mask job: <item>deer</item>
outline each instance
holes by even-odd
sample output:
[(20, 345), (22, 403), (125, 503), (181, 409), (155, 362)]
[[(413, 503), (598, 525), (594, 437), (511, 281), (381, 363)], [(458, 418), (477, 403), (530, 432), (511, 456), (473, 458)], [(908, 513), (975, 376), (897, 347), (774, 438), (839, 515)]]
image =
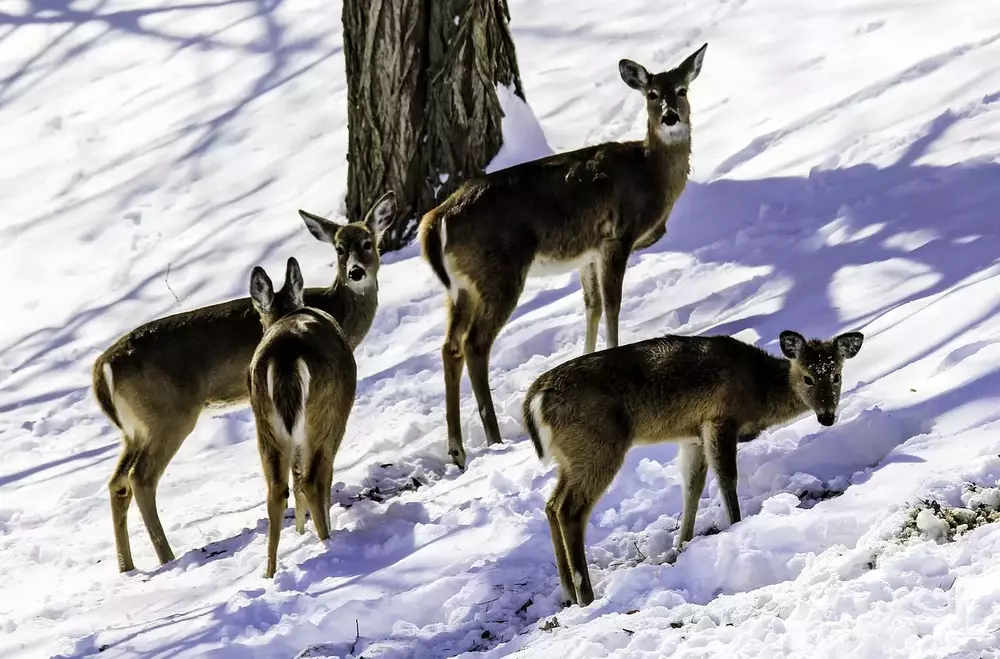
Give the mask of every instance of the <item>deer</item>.
[(843, 362), (857, 355), (865, 337), (859, 332), (845, 332), (830, 340), (808, 339), (788, 329), (778, 336), (782, 358), (728, 336), (663, 336), (571, 359), (542, 374), (530, 386), (522, 405), (523, 421), (539, 459), (557, 463), (557, 481), (545, 508), (555, 552), (564, 605), (588, 606), (595, 598), (585, 557), (585, 531), (592, 509), (620, 470), (631, 446), (667, 442), (678, 444), (678, 461), (683, 481), (683, 512), (675, 547), (679, 550), (693, 538), (695, 519), (709, 464), (714, 472), (732, 526), (742, 521), (737, 491), (737, 444), (755, 440), (763, 431), (812, 411), (822, 426), (834, 425), (841, 394)]
[[(108, 484), (118, 568), (121, 573), (134, 570), (126, 517), (133, 497), (161, 565), (174, 559), (157, 511), (156, 489), (163, 472), (206, 408), (246, 406), (249, 395), (245, 373), (263, 334), (262, 323), (249, 298), (240, 298), (152, 320), (123, 335), (95, 359), (91, 387), (101, 410), (122, 434), (122, 451)], [(330, 287), (305, 289), (305, 304), (330, 314), (341, 327), (353, 351), (364, 338), (372, 324), (378, 305), (379, 240), (396, 213), (395, 197), (391, 191), (379, 198), (360, 222), (336, 222), (302, 210), (298, 211), (309, 232), (318, 240), (333, 244), (337, 255), (335, 279)]]
[(444, 378), (448, 452), (452, 461), (463, 470), (467, 455), (463, 444), (459, 403), (459, 383), (466, 364), (488, 446), (502, 443), (488, 378), (490, 352), (495, 339), (516, 308), (527, 278), (578, 271), (587, 321), (583, 354), (595, 352), (599, 321), (604, 314), (607, 347), (617, 347), (624, 275), (631, 253), (651, 246), (665, 236), (667, 219), (686, 185), (690, 169), (691, 143), (689, 85), (700, 75), (707, 43), (673, 69), (653, 75), (636, 62), (623, 58), (619, 63), (620, 76), (627, 86), (642, 93), (646, 100), (647, 131), (644, 141), (608, 142), (531, 161), (468, 180), (442, 203), (422, 217), (418, 229), (422, 255), (446, 290), (446, 327), (441, 353)]
[(295, 257), (287, 260), (285, 283), (277, 293), (265, 270), (260, 265), (253, 268), (250, 279), (250, 296), (264, 329), (264, 335), (251, 360), (248, 375), (250, 405), (254, 415), (262, 469), (267, 486), (268, 539), (265, 578), (273, 578), (277, 568), (277, 551), (284, 512), (287, 508), (289, 471), (292, 475), (297, 533), (304, 533), (307, 507), (320, 541), (329, 539), (333, 462), (343, 438), (356, 393), (357, 368), (352, 348), (344, 332), (332, 316), (318, 308), (305, 306), (302, 275)]

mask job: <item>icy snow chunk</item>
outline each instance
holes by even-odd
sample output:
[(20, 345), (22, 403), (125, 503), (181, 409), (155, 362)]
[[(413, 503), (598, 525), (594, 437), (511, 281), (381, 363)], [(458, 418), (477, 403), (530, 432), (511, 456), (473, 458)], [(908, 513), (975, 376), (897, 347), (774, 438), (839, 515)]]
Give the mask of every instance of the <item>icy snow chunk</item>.
[(933, 511), (929, 509), (923, 509), (917, 514), (915, 522), (918, 529), (932, 538), (947, 538), (949, 528), (947, 522), (935, 515)]
[(987, 488), (977, 488), (963, 492), (961, 496), (962, 503), (968, 508), (973, 509), (982, 506), (995, 510), (1000, 508), (1000, 487), (989, 487)]
[(668, 483), (664, 464), (645, 458), (643, 458), (636, 467), (635, 475), (641, 482), (654, 488), (664, 488)]
[(765, 500), (762, 504), (762, 512), (777, 515), (787, 515), (799, 506), (799, 498), (793, 494), (785, 492), (774, 495)]

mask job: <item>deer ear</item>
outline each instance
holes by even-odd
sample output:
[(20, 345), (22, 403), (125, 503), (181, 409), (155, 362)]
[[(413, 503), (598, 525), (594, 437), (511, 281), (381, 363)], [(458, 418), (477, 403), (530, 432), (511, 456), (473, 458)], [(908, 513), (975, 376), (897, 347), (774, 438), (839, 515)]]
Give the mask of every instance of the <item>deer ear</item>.
[(317, 240), (332, 243), (340, 225), (333, 221), (300, 209), (298, 213), (305, 223), (309, 231)]
[(678, 68), (685, 76), (688, 84), (697, 78), (700, 73), (705, 53), (707, 49), (707, 42), (701, 48), (687, 58)]
[(842, 358), (849, 359), (857, 355), (862, 346), (864, 338), (862, 332), (849, 332), (837, 336), (833, 341), (838, 351)]
[(649, 82), (649, 75), (647, 70), (641, 65), (633, 61), (626, 59), (622, 59), (619, 63), (619, 69), (621, 77), (626, 84), (630, 87), (637, 90), (643, 90)]
[(288, 294), (294, 304), (298, 308), (304, 306), (304, 280), (297, 260), (293, 257), (289, 257), (286, 266), (285, 282), (283, 290)]
[(373, 205), (365, 219), (366, 226), (373, 235), (375, 239), (375, 244), (379, 245), (383, 234), (392, 224), (395, 219), (397, 207), (396, 206), (396, 198), (394, 192), (390, 190), (377, 200)]
[(784, 330), (779, 336), (779, 344), (783, 355), (789, 359), (797, 359), (800, 357), (805, 344), (805, 338), (800, 334), (790, 330)]
[(271, 281), (264, 269), (259, 266), (255, 266), (251, 272), (250, 281), (250, 295), (254, 306), (259, 313), (263, 314), (268, 312), (273, 304), (274, 294), (273, 286)]

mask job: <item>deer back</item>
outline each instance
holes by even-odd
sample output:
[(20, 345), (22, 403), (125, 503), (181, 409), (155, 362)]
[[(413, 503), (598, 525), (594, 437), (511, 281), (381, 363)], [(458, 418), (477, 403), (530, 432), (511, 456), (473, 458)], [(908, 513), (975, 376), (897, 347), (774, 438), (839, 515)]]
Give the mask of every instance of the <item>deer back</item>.
[(555, 429), (603, 419), (622, 425), (631, 439), (638, 443), (676, 440), (699, 435), (702, 424), (713, 419), (728, 418), (737, 421), (748, 430), (772, 423), (773, 418), (787, 413), (794, 397), (788, 387), (788, 363), (757, 348), (726, 336), (702, 337), (667, 336), (618, 347), (569, 360), (541, 376), (529, 391), (529, 396), (542, 395), (542, 416)]
[(605, 240), (620, 239), (630, 247), (665, 223), (673, 204), (685, 186), (689, 167), (690, 145), (649, 147), (641, 141), (597, 145), (522, 164), (469, 181), (431, 214), (429, 220), (444, 227), (444, 248), (460, 272), (472, 273), (485, 261), (496, 258), (530, 261), (536, 257), (565, 262), (598, 248)]
[(273, 438), (295, 436), (294, 429), (301, 415), (305, 440), (312, 445), (334, 435), (325, 431), (343, 427), (353, 405), (356, 391), (357, 371), (352, 349), (345, 334), (332, 316), (318, 309), (305, 307), (276, 321), (266, 332), (250, 363), (250, 391), (251, 405), (259, 423), (270, 424), (270, 429), (261, 435)]

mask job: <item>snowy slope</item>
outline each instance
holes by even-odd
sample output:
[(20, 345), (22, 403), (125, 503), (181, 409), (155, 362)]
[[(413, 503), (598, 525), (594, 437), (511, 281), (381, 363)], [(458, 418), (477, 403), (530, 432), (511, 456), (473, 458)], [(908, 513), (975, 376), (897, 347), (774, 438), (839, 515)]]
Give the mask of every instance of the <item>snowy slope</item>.
[[(328, 280), (334, 254), (304, 231), (294, 209), (336, 214), (346, 178), (345, 89), (338, 4), (315, 0), (6, 0), (0, 8), (0, 276), (5, 283), (0, 339), (0, 657), (290, 657), (294, 656), (441, 657), (481, 652), (490, 657), (997, 657), (1000, 652), (1000, 527), (985, 525), (951, 543), (896, 539), (911, 504), (924, 497), (958, 505), (964, 481), (990, 485), (1000, 478), (1000, 228), (1000, 8), (984, 2), (724, 0), (672, 3), (649, 0), (511, 0), (514, 33), (529, 108), (513, 105), (500, 166), (555, 150), (643, 135), (643, 101), (617, 78), (619, 57), (664, 69), (708, 41), (704, 70), (691, 90), (695, 136), (693, 175), (661, 243), (633, 258), (627, 277), (621, 336), (627, 342), (663, 333), (731, 333), (772, 350), (785, 327), (824, 337), (849, 328), (865, 331), (866, 345), (846, 369), (840, 423), (826, 430), (807, 417), (740, 448), (740, 495), (745, 521), (730, 530), (698, 537), (672, 564), (666, 561), (681, 510), (680, 482), (672, 446), (636, 448), (591, 519), (587, 542), (598, 601), (586, 609), (557, 610), (558, 585), (543, 507), (554, 481), (522, 436), (518, 409), (531, 379), (583, 349), (582, 301), (575, 275), (531, 282), (493, 353), (491, 378), (505, 445), (487, 450), (467, 381), (462, 400), (470, 462), (464, 474), (446, 463), (440, 347), (443, 325), (440, 287), (412, 247), (390, 257), (380, 276), (380, 313), (359, 354), (359, 395), (335, 469), (334, 537), (326, 543), (284, 529), (275, 582), (264, 581), (264, 490), (249, 410), (208, 413), (170, 465), (159, 487), (159, 510), (178, 561), (159, 568), (136, 511), (130, 517), (136, 573), (116, 573), (106, 485), (119, 445), (88, 392), (91, 361), (115, 337), (146, 319), (243, 294), (254, 263), (279, 274), (288, 255), (298, 256), (310, 285)], [(724, 526), (723, 506), (710, 477), (695, 532)]]

